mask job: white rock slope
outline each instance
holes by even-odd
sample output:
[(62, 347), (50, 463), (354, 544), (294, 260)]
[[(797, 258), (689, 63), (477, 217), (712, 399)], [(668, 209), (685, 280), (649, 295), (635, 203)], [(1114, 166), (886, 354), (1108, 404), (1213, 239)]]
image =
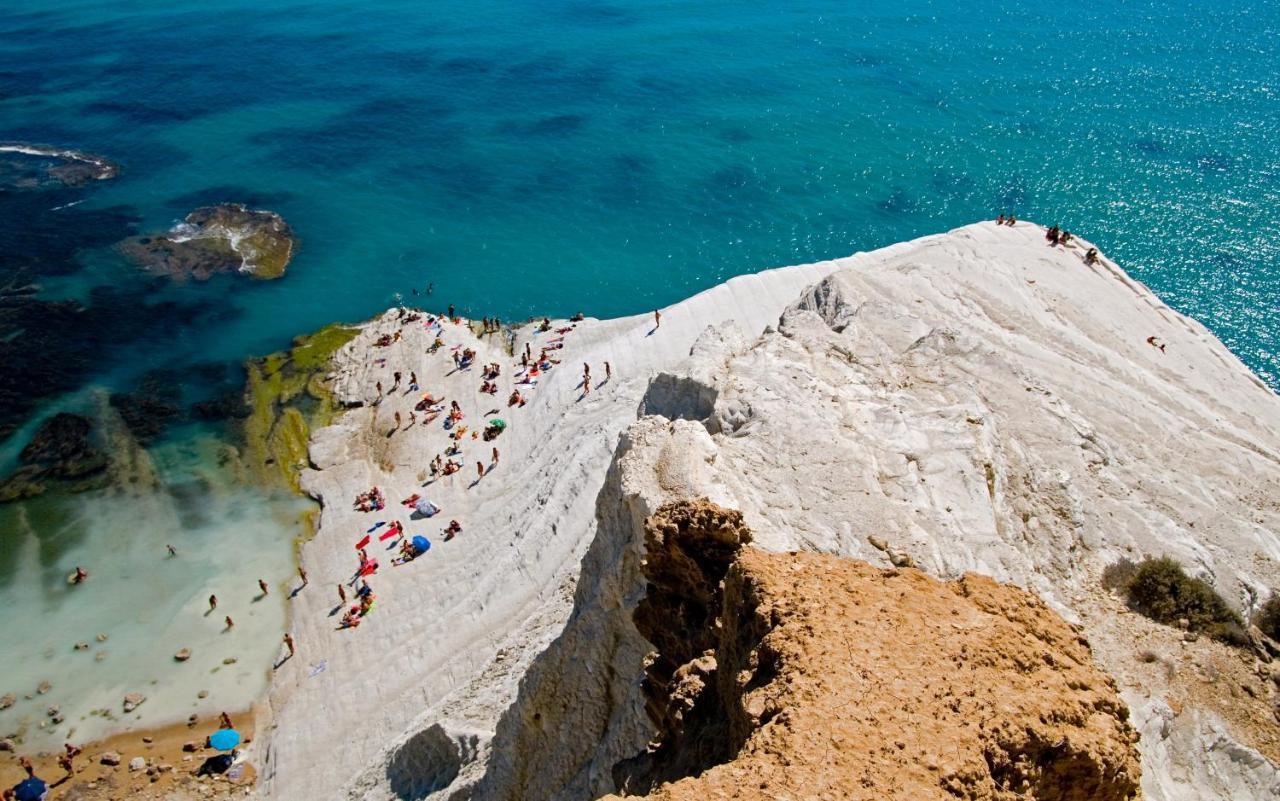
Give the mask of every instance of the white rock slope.
[[(525, 409), (506, 409), (512, 359), (482, 343), (478, 361), (500, 360), (505, 371), (498, 397), (478, 396), (479, 375), (446, 373), (452, 361), (424, 354), (430, 336), (413, 325), (388, 349), (370, 345), (397, 327), (393, 312), (376, 321), (341, 353), (335, 387), (346, 401), (373, 399), (372, 382), (415, 369), (425, 388), (459, 400), (473, 425), (493, 406), (512, 424), (498, 442), (502, 464), (471, 488), (477, 459), (488, 462), (488, 445), (464, 441), (464, 471), (424, 490), (417, 475), (445, 443), (439, 425), (386, 436), (393, 409), (407, 410), (416, 396), (399, 395), (350, 412), (314, 438), (307, 487), (325, 503), (320, 532), (302, 553), (313, 583), (295, 602), (298, 657), (282, 667), (273, 700), (277, 726), (260, 741), (266, 795), (283, 798), (590, 798), (612, 789), (612, 764), (642, 747), (648, 735), (635, 686), (646, 647), (628, 617), (638, 593), (639, 520), (667, 499), (702, 496), (742, 511), (762, 547), (829, 551), (884, 562), (890, 554), (947, 577), (970, 569), (1031, 588), (1083, 625), (1103, 666), (1116, 675), (1143, 731), (1144, 791), (1152, 799), (1273, 797), (1276, 771), (1260, 753), (1275, 745), (1269, 698), (1177, 697), (1178, 715), (1168, 705), (1183, 679), (1157, 678), (1138, 659), (1139, 643), (1166, 648), (1171, 663), (1222, 657), (1210, 643), (1180, 644), (1177, 636), (1127, 614), (1097, 585), (1100, 569), (1120, 556), (1168, 553), (1203, 575), (1246, 610), (1280, 583), (1280, 407), (1275, 396), (1199, 324), (1174, 312), (1108, 261), (1085, 266), (1081, 249), (1048, 248), (1037, 226), (997, 227), (988, 222), (852, 258), (740, 277), (666, 310), (656, 332), (650, 316), (582, 323), (564, 339), (563, 364), (543, 378)], [(334, 632), (334, 585), (356, 566), (351, 544), (375, 521), (397, 516), (399, 499), (413, 492), (425, 493), (466, 525), (465, 535), (374, 579), (379, 608), (357, 631)], [(353, 495), (374, 483), (384, 488), (392, 509), (372, 516), (349, 511)], [(607, 359), (615, 377), (582, 399), (576, 387), (584, 360), (598, 383)], [(445, 328), (447, 345), (475, 339), (460, 328)], [(548, 340), (526, 327), (517, 347)]]

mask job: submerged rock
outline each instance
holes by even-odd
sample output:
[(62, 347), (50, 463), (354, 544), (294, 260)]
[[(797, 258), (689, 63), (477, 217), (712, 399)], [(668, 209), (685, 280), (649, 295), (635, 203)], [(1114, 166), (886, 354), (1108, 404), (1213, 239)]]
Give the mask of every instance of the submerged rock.
[(115, 177), (119, 171), (119, 166), (102, 157), (74, 150), (38, 145), (8, 142), (0, 144), (0, 190), (38, 190), (56, 187), (79, 187), (96, 180), (106, 180)]
[(123, 700), (123, 711), (126, 713), (132, 712), (146, 700), (145, 696), (142, 693), (134, 692), (126, 694)]
[(261, 279), (274, 279), (282, 276), (296, 248), (297, 240), (287, 223), (276, 213), (263, 210), (251, 210), (242, 204), (228, 204), (198, 208), (167, 233), (130, 237), (117, 245), (120, 252), (149, 271), (182, 280), (190, 278), (202, 282), (219, 273), (237, 272)]
[(69, 491), (82, 491), (99, 487), (105, 483), (109, 460), (94, 442), (95, 435), (93, 422), (89, 418), (69, 413), (59, 413), (43, 422), (19, 456), (20, 467), (0, 482), (0, 503), (41, 495), (54, 484)]

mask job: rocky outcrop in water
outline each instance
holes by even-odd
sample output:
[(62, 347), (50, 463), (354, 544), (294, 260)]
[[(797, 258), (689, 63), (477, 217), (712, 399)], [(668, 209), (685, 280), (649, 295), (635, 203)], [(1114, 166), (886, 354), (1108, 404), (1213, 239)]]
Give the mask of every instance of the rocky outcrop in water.
[(127, 257), (151, 272), (183, 280), (206, 281), (216, 274), (235, 272), (261, 279), (272, 279), (282, 277), (296, 248), (297, 240), (290, 228), (280, 215), (270, 211), (248, 209), (245, 205), (230, 203), (196, 209), (167, 233), (131, 237), (118, 244), (118, 249)]
[(647, 755), (619, 767), (621, 785), (668, 801), (797, 797), (916, 801), (922, 799), (1117, 801), (1139, 797), (1138, 739), (1113, 682), (1093, 665), (1087, 642), (1031, 593), (972, 574), (953, 582), (942, 582), (915, 570), (884, 569), (846, 558), (803, 552), (775, 554), (741, 546), (751, 539), (740, 514), (703, 501), (669, 503), (648, 520), (646, 537), (648, 593), (635, 613), (637, 626), (659, 649), (646, 671), (647, 710), (659, 733)]
[(102, 486), (107, 478), (108, 457), (94, 443), (94, 424), (89, 418), (69, 413), (58, 413), (43, 422), (19, 456), (20, 467), (0, 482), (0, 503), (41, 495), (54, 485), (70, 491), (82, 491)]
[(81, 187), (93, 181), (113, 178), (120, 172), (117, 165), (102, 157), (69, 149), (19, 143), (0, 143), (0, 191), (9, 190), (24, 191), (63, 187)]

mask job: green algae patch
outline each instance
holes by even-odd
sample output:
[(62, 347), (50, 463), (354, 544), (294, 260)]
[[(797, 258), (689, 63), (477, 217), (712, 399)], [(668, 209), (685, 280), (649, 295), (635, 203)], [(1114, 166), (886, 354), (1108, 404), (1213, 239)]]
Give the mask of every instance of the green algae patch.
[(247, 391), (250, 413), (244, 424), (246, 460), (251, 473), (260, 480), (289, 487), (293, 492), (301, 493), (299, 477), (308, 464), (307, 448), (311, 431), (329, 424), (340, 411), (324, 381), (334, 354), (359, 333), (359, 329), (333, 324), (313, 334), (297, 337), (290, 349), (247, 362)]
[(310, 335), (296, 338), (290, 354), (295, 366), (299, 369), (316, 371), (327, 368), (333, 355), (343, 346), (358, 335), (359, 329), (336, 325), (331, 325)]

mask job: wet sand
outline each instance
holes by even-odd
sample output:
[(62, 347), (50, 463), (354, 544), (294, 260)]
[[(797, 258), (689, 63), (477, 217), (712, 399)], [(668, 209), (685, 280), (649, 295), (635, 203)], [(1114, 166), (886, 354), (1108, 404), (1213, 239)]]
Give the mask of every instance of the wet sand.
[[(103, 801), (161, 799), (180, 801), (184, 799), (241, 797), (257, 778), (256, 766), (242, 760), (243, 771), (234, 781), (221, 776), (197, 778), (195, 774), (205, 759), (219, 753), (203, 746), (204, 738), (219, 727), (217, 715), (204, 715), (194, 720), (151, 729), (139, 729), (118, 734), (99, 741), (80, 745), (83, 751), (75, 760), (75, 775), (69, 778), (57, 763), (58, 753), (28, 754), (36, 768), (36, 775), (50, 784), (49, 801)], [(7, 789), (25, 777), (16, 753), (5, 753), (0, 760), (0, 786)], [(255, 711), (247, 710), (231, 714), (232, 722), (248, 743), (253, 740)], [(118, 754), (121, 762), (114, 766), (102, 764), (102, 755), (109, 752)], [(128, 764), (136, 757), (144, 758), (148, 767), (132, 771)], [(196, 751), (183, 751), (187, 743), (197, 743)]]

